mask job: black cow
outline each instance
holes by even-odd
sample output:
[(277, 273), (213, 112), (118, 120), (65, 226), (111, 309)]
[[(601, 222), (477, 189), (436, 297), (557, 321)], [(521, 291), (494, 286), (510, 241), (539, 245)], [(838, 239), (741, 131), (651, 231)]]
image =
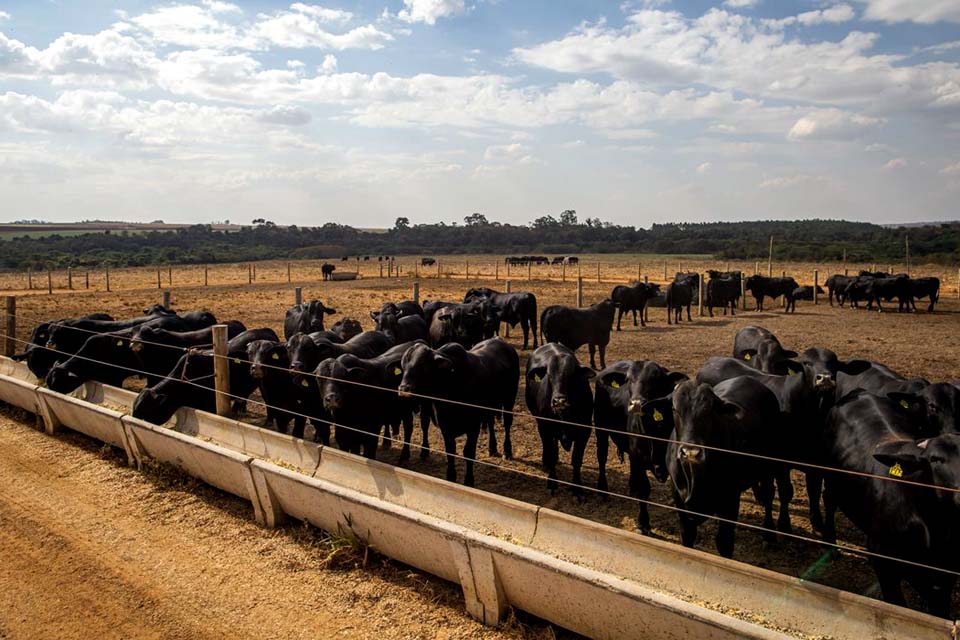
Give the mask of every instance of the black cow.
[(375, 322), (379, 313), (386, 312), (391, 312), (399, 318), (415, 315), (425, 318), (424, 310), (419, 303), (411, 300), (407, 300), (396, 303), (392, 302), (387, 302), (382, 305), (379, 312), (370, 312)]
[[(132, 416), (156, 424), (164, 424), (183, 406), (211, 412), (216, 410), (216, 397), (214, 383), (214, 356), (212, 350), (191, 350), (182, 356), (170, 374), (154, 386), (143, 389), (133, 403)], [(235, 410), (258, 386), (251, 376), (247, 353), (247, 345), (256, 340), (280, 340), (272, 329), (263, 328), (245, 331), (228, 342), (228, 351), (230, 390)]]
[(870, 362), (858, 359), (842, 362), (834, 351), (824, 348), (813, 347), (806, 350), (799, 356), (799, 362), (813, 369), (817, 388), (829, 393), (831, 396), (835, 396), (838, 374), (842, 373), (846, 375), (854, 376), (864, 372), (871, 366)]
[(766, 373), (781, 375), (788, 375), (792, 369), (795, 373), (799, 367), (793, 359), (799, 355), (794, 351), (784, 349), (774, 334), (765, 328), (757, 326), (748, 326), (739, 329), (735, 335), (733, 353), (734, 358), (745, 361), (755, 368)]
[(288, 339), (296, 333), (310, 333), (324, 330), (324, 315), (331, 315), (336, 313), (336, 309), (328, 308), (320, 300), (311, 300), (311, 301), (294, 306), (286, 311), (284, 322), (284, 340)]
[(795, 300), (792, 293), (800, 286), (793, 277), (769, 277), (758, 275), (754, 275), (747, 278), (744, 285), (746, 290), (751, 292), (756, 301), (756, 311), (763, 311), (763, 301), (766, 296), (775, 299), (780, 296), (784, 297), (786, 301), (785, 312), (795, 312)]
[(477, 299), (487, 299), (500, 310), (500, 319), (511, 327), (515, 327), (519, 322), (524, 336), (523, 349), (528, 349), (528, 337), (532, 331), (533, 349), (538, 346), (537, 337), (537, 301), (535, 295), (529, 292), (501, 293), (489, 288), (471, 288), (465, 293), (464, 303)]
[(452, 305), (441, 309), (434, 313), (429, 330), (429, 343), (435, 348), (451, 342), (461, 344), (464, 348), (469, 349), (484, 339), (484, 333), (485, 325), (479, 301), (474, 301), (469, 303)]
[(579, 262), (579, 258), (575, 256), (568, 256), (566, 259), (567, 264), (578, 264)]
[(271, 422), (278, 431), (285, 433), (290, 422), (294, 421), (294, 434), (303, 434), (305, 420), (303, 394), (294, 386), (286, 343), (269, 340), (257, 340), (247, 344), (247, 356), (250, 367), (250, 375), (256, 382), (266, 407), (266, 418), (263, 426), (269, 428)]
[(599, 349), (600, 367), (605, 368), (605, 351), (610, 339), (615, 309), (613, 302), (608, 299), (584, 309), (555, 305), (547, 307), (541, 315), (541, 329), (544, 342), (558, 342), (575, 351), (584, 344), (588, 345), (591, 367), (596, 370), (595, 351)]
[(403, 376), (398, 391), (401, 395), (427, 395), (490, 408), (483, 409), (442, 401), (435, 402), (437, 422), (443, 436), (447, 460), (446, 480), (456, 481), (455, 453), (457, 436), (466, 435), (467, 439), (463, 451), (466, 462), (464, 485), (474, 486), (473, 466), (480, 429), (486, 425), (490, 435), (489, 447), (490, 455), (496, 455), (496, 443), (494, 431), (494, 416), (500, 412), (505, 432), (504, 456), (512, 458), (512, 445), (509, 432), (513, 417), (512, 412), (519, 384), (519, 358), (515, 349), (497, 337), (481, 342), (469, 351), (457, 344), (447, 344), (435, 350), (423, 344), (414, 345), (404, 355), (402, 361)]
[(426, 340), (428, 336), (427, 326), (424, 318), (418, 315), (409, 315), (398, 318), (396, 314), (389, 310), (378, 313), (371, 312), (371, 316), (375, 322), (375, 330), (386, 334), (396, 345), (417, 340)]
[(731, 558), (734, 550), (735, 526), (739, 513), (740, 495), (752, 486), (757, 500), (764, 508), (765, 539), (773, 541), (773, 480), (777, 469), (775, 465), (760, 458), (747, 459), (739, 455), (719, 451), (713, 448), (739, 451), (764, 456), (777, 456), (780, 452), (776, 447), (774, 427), (780, 419), (779, 403), (775, 395), (760, 382), (750, 377), (737, 377), (714, 386), (688, 381), (680, 383), (673, 393), (674, 435), (667, 448), (667, 463), (679, 516), (682, 544), (691, 548), (696, 542), (698, 525), (709, 515), (715, 515), (724, 520), (717, 523), (716, 546), (721, 556)]
[[(951, 434), (917, 440), (910, 427), (911, 416), (894, 401), (861, 391), (843, 398), (829, 414), (825, 436), (826, 464), (859, 475), (837, 472), (827, 473), (824, 498), (826, 513), (824, 539), (835, 541), (834, 514), (838, 507), (867, 536), (867, 549), (877, 554), (955, 572), (960, 570), (960, 556), (957, 552), (957, 523), (960, 517), (960, 451), (960, 434)], [(904, 579), (917, 590), (932, 614), (949, 618), (951, 598), (957, 575), (872, 556), (871, 562), (876, 572), (884, 600), (902, 606), (906, 605), (900, 585)], [(900, 478), (921, 484), (913, 485), (894, 481)]]
[[(318, 363), (326, 358), (335, 357), (348, 353), (364, 358), (370, 358), (379, 355), (394, 345), (393, 341), (383, 333), (376, 331), (366, 331), (342, 343), (334, 343), (315, 334), (307, 334), (315, 346), (315, 352)], [(291, 356), (291, 363), (295, 361), (295, 356)]]
[[(400, 457), (401, 463), (409, 458), (409, 444), (413, 427), (413, 413), (418, 401), (401, 397), (396, 392), (402, 378), (401, 362), (403, 354), (416, 342), (408, 342), (393, 347), (375, 358), (364, 359), (348, 354), (324, 360), (316, 371), (321, 375), (320, 392), (324, 408), (336, 426), (336, 441), (339, 448), (374, 459), (376, 455), (377, 439), (381, 427), (386, 427), (388, 433), (399, 434), (399, 425), (403, 425), (403, 447)], [(427, 434), (424, 430), (422, 445), (428, 447)]]
[(70, 393), (88, 380), (92, 380), (113, 386), (121, 386), (126, 378), (133, 376), (146, 376), (149, 384), (169, 372), (169, 368), (165, 370), (153, 368), (152, 363), (145, 367), (131, 348), (131, 339), (138, 330), (145, 326), (153, 326), (174, 331), (186, 331), (193, 327), (182, 318), (175, 315), (159, 315), (149, 322), (109, 333), (89, 335), (80, 348), (65, 361), (59, 362), (48, 371), (45, 381), (49, 389), (62, 393)]
[(30, 337), (23, 351), (12, 356), (14, 361), (26, 361), (29, 369), (39, 378), (44, 377), (51, 367), (56, 363), (57, 353), (46, 348), (52, 326), (58, 325), (69, 326), (80, 320), (93, 320), (114, 321), (113, 317), (108, 314), (97, 313), (77, 318), (70, 318), (46, 321), (39, 323), (32, 329)]
[(840, 307), (844, 306), (846, 295), (846, 290), (850, 283), (856, 280), (857, 278), (838, 274), (834, 274), (827, 278), (825, 284), (827, 287), (829, 298), (829, 305), (833, 306), (835, 296)]
[(527, 407), (536, 420), (542, 447), (542, 465), (548, 476), (547, 488), (552, 492), (557, 488), (557, 465), (559, 457), (559, 446), (571, 453), (571, 464), (573, 471), (574, 495), (582, 496), (581, 466), (591, 431), (591, 420), (593, 412), (593, 398), (589, 382), (596, 375), (592, 369), (580, 365), (572, 351), (563, 345), (548, 343), (537, 348), (527, 360), (525, 398)]
[(631, 285), (616, 285), (612, 291), (610, 298), (618, 310), (616, 330), (621, 331), (621, 319), (624, 314), (632, 311), (634, 326), (637, 326), (638, 310), (640, 314), (640, 322), (642, 326), (646, 326), (644, 315), (647, 303), (659, 293), (660, 284), (635, 282)]
[[(146, 386), (151, 386), (159, 382), (159, 378), (169, 373), (186, 350), (200, 346), (212, 346), (212, 327), (183, 332), (173, 331), (153, 323), (148, 323), (135, 329), (130, 340), (129, 347), (140, 362), (140, 368), (148, 373)], [(240, 321), (230, 321), (226, 323), (228, 340), (245, 331), (246, 327)]]
[(673, 282), (668, 285), (665, 294), (668, 324), (672, 324), (674, 320), (679, 323), (682, 317), (682, 309), (686, 306), (688, 321), (692, 321), (690, 308), (692, 303), (699, 291), (700, 276), (696, 273), (677, 273)]
[(440, 309), (456, 306), (461, 303), (451, 301), (435, 300), (425, 300), (422, 307), (424, 312), (424, 318), (428, 327), (431, 325), (433, 317)]
[(898, 275), (884, 278), (875, 277), (866, 283), (865, 292), (868, 302), (867, 310), (871, 310), (874, 303), (876, 303), (878, 312), (883, 312), (882, 301), (890, 302), (897, 297), (899, 312), (911, 311), (912, 300), (910, 279), (905, 275)]
[(324, 262), (321, 267), (321, 271), (323, 280), (329, 280), (336, 268), (336, 266), (332, 264)]
[(649, 498), (651, 487), (645, 471), (650, 470), (661, 483), (667, 480), (666, 453), (666, 442), (652, 438), (668, 439), (673, 427), (673, 417), (670, 396), (676, 384), (688, 377), (684, 373), (670, 371), (653, 361), (629, 361), (623, 360), (606, 368), (597, 375), (594, 407), (599, 473), (598, 488), (607, 491), (606, 466), (609, 440), (613, 441), (621, 456), (626, 453), (630, 462), (629, 489), (630, 495), (640, 499), (637, 521), (639, 529), (646, 534), (650, 531), (650, 521), (646, 502)]
[(351, 318), (341, 318), (331, 327), (330, 332), (340, 337), (341, 341), (346, 341), (363, 332), (362, 326), (358, 320)]
[(741, 296), (742, 276), (741, 271), (729, 271), (725, 272), (714, 270), (707, 270), (710, 279), (706, 282), (705, 293), (705, 303), (708, 309), (710, 317), (713, 317), (713, 307), (718, 306), (722, 308), (725, 316), (729, 307), (731, 315), (735, 315), (736, 307)]
[(870, 299), (868, 292), (868, 286), (873, 280), (872, 276), (859, 276), (856, 278), (851, 278), (843, 291), (843, 295), (845, 300), (849, 301), (851, 308), (859, 309), (859, 303)]
[(935, 304), (939, 301), (940, 280), (935, 277), (909, 279), (911, 300), (911, 304), (914, 311), (916, 311), (916, 306), (913, 299), (929, 298), (928, 312), (933, 312)]
[[(792, 293), (794, 300), (814, 301), (814, 287), (810, 285), (805, 285), (796, 288)], [(823, 288), (818, 285), (816, 287), (816, 293), (821, 296), (824, 292)]]
[(431, 266), (435, 264), (436, 264), (436, 260), (433, 258), (421, 258), (421, 266)]

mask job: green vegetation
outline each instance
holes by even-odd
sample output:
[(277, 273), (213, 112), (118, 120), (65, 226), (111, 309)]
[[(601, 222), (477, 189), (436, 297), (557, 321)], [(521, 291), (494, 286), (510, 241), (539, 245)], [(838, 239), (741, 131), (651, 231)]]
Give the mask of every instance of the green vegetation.
[(330, 222), (318, 227), (281, 227), (262, 219), (253, 227), (234, 228), (227, 232), (205, 224), (171, 230), (117, 230), (70, 235), (63, 231), (37, 238), (25, 232), (3, 246), (0, 268), (8, 269), (151, 265), (172, 263), (191, 264), (229, 262), (284, 258), (337, 259), (346, 255), (395, 255), (474, 254), (521, 255), (525, 254), (564, 255), (588, 253), (709, 254), (722, 259), (763, 259), (767, 255), (769, 236), (774, 235), (777, 260), (839, 260), (845, 249), (850, 261), (895, 261), (903, 258), (905, 237), (908, 233), (913, 259), (941, 263), (960, 263), (960, 222), (909, 228), (891, 228), (865, 223), (825, 220), (655, 224), (649, 229), (613, 225), (593, 218), (578, 223), (575, 211), (565, 211), (557, 217), (543, 215), (527, 226), (491, 222), (479, 212), (465, 217), (466, 224), (413, 224), (401, 217), (393, 229), (366, 231)]

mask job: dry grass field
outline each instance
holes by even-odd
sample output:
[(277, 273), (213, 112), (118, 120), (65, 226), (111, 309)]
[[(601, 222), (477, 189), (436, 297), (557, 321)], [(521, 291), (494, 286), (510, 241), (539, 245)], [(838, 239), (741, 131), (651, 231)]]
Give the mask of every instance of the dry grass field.
[[(708, 356), (729, 354), (736, 329), (755, 323), (772, 330), (788, 348), (828, 347), (844, 358), (863, 357), (883, 362), (905, 375), (921, 375), (935, 381), (960, 379), (960, 348), (957, 341), (960, 318), (956, 272), (927, 265), (912, 268), (913, 275), (937, 275), (944, 283), (937, 312), (897, 313), (877, 313), (798, 301), (796, 314), (785, 314), (777, 307), (762, 313), (741, 310), (734, 316), (698, 317), (695, 307), (693, 321), (667, 327), (663, 309), (650, 310), (650, 326), (640, 329), (624, 318), (624, 331), (613, 334), (607, 354), (608, 364), (620, 359), (653, 359), (667, 367), (693, 374)], [(371, 329), (368, 312), (389, 300), (409, 299), (415, 270), (412, 258), (399, 261), (401, 276), (381, 279), (375, 256), (372, 262), (360, 262), (361, 280), (319, 283), (319, 262), (293, 262), (288, 284), (286, 261), (257, 263), (254, 284), (248, 284), (248, 265), (212, 265), (207, 274), (209, 285), (203, 287), (204, 267), (173, 267), (173, 287), (168, 286), (166, 269), (161, 271), (163, 289), (172, 288), (173, 306), (179, 310), (208, 309), (222, 320), (240, 319), (250, 328), (268, 326), (281, 333), (284, 311), (293, 301), (293, 286), (303, 286), (304, 299), (319, 298), (339, 312), (333, 319), (352, 316)], [(628, 500), (591, 494), (579, 502), (566, 491), (548, 494), (540, 467), (540, 444), (533, 421), (524, 415), (513, 424), (514, 461), (486, 457), (486, 447), (480, 445), (476, 487), (632, 530), (635, 526), (636, 505)], [(40, 291), (26, 292), (25, 274), (0, 274), (0, 289), (18, 294), (19, 337), (26, 338), (34, 321), (103, 310), (119, 317), (135, 315), (159, 299), (155, 269), (131, 269), (111, 272), (111, 293), (105, 291), (104, 273), (90, 273), (90, 290), (85, 289), (83, 275), (74, 274), (74, 291), (65, 291), (65, 274), (55, 274), (55, 295)], [(735, 559), (874, 597), (879, 592), (868, 562), (850, 553), (832, 553), (814, 541), (782, 539), (775, 545), (764, 545), (757, 531), (738, 530)], [(653, 282), (663, 281), (664, 261), (670, 277), (678, 269), (703, 271), (709, 268), (727, 268), (727, 264), (696, 256), (580, 256), (585, 305), (608, 297), (612, 286), (646, 275)], [(465, 289), (476, 285), (502, 288), (506, 267), (488, 256), (439, 257), (443, 278), (436, 278), (436, 266), (419, 275), (421, 299), (460, 300)], [(577, 267), (532, 267), (528, 282), (526, 267), (511, 272), (512, 289), (534, 291), (540, 306), (575, 303)], [(812, 283), (814, 269), (819, 269), (821, 282), (841, 265), (774, 264), (774, 273), (785, 271), (802, 283)], [(678, 542), (676, 515), (667, 509), (652, 508), (653, 536)], [(792, 510), (796, 534), (816, 538), (807, 520), (807, 505), (801, 477), (796, 477), (797, 494)], [(206, 489), (206, 503), (224, 506), (205, 515), (211, 522), (236, 518), (233, 499)], [(611, 492), (627, 493), (627, 466), (612, 455), (607, 467)], [(422, 462), (414, 454), (410, 468), (442, 478), (445, 466), (441, 454), (435, 453)], [(744, 495), (741, 520), (759, 525), (762, 516), (749, 493)], [(864, 538), (840, 516), (839, 535), (846, 544), (861, 546)], [(597, 458), (592, 440), (583, 469), (586, 483), (595, 484)], [(698, 547), (713, 553), (713, 525), (703, 526)], [(654, 482), (653, 501), (670, 504), (668, 488)], [(380, 451), (379, 460), (396, 463), (399, 447)], [(561, 453), (560, 479), (570, 479), (569, 456)], [(731, 262), (728, 267), (753, 272), (755, 264)], [(431, 447), (442, 450), (439, 432), (431, 432)], [(154, 514), (160, 520), (177, 516), (172, 508)], [(520, 349), (519, 326), (507, 340)], [(516, 409), (525, 412), (522, 387)], [(357, 264), (336, 262), (339, 272)], [(849, 264), (851, 272), (874, 265)], [(954, 610), (960, 610), (960, 598), (954, 596)], [(601, 283), (595, 275), (600, 263)], [(585, 362), (585, 347), (578, 353)]]

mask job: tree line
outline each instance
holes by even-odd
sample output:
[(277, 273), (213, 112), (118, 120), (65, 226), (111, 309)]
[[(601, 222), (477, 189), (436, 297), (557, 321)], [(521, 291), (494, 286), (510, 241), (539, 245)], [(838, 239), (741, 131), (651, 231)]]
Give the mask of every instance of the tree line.
[(751, 260), (767, 258), (769, 236), (775, 236), (775, 259), (802, 261), (839, 261), (845, 251), (849, 261), (872, 262), (903, 261), (906, 241), (908, 235), (911, 255), (916, 261), (960, 264), (960, 222), (897, 229), (868, 223), (833, 220), (764, 221), (654, 224), (648, 229), (613, 224), (594, 218), (580, 221), (572, 209), (555, 216), (544, 215), (523, 226), (490, 221), (481, 212), (465, 216), (463, 224), (411, 224), (408, 218), (400, 217), (391, 229), (367, 231), (331, 222), (315, 227), (281, 226), (264, 219), (235, 231), (217, 231), (209, 225), (196, 225), (171, 231), (109, 231), (67, 236), (15, 237), (1, 245), (0, 268), (8, 270), (111, 266), (116, 267), (167, 264), (197, 264), (279, 259), (335, 259), (353, 255), (520, 254), (571, 255), (582, 253), (708, 254), (720, 259)]

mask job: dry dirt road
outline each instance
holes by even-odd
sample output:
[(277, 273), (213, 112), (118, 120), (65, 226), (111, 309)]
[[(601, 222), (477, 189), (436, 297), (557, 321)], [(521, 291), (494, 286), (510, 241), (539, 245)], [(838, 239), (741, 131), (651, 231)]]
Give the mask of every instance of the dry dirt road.
[(553, 638), (554, 630), (541, 621), (513, 622), (502, 630), (487, 629), (465, 615), (458, 587), (371, 555), (363, 568), (363, 554), (339, 547), (316, 530), (297, 525), (270, 531), (260, 528), (251, 519), (248, 504), (165, 469), (154, 469), (141, 473), (127, 467), (117, 452), (71, 432), (51, 438), (31, 427), (32, 415), (3, 409), (0, 414), (0, 639), (47, 638), (181, 638), (185, 639), (346, 638)]

